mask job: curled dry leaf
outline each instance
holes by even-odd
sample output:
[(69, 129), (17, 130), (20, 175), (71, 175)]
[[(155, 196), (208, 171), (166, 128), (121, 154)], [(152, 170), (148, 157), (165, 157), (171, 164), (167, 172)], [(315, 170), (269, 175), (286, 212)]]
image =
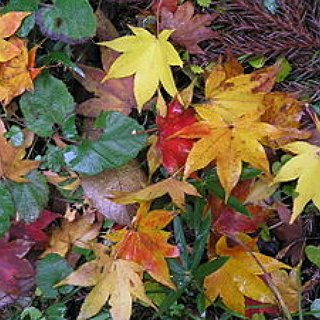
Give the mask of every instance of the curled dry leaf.
[(174, 31), (171, 36), (172, 41), (181, 46), (185, 47), (191, 54), (202, 54), (205, 52), (199, 47), (198, 43), (207, 40), (215, 38), (218, 34), (218, 33), (209, 28), (210, 24), (219, 16), (216, 14), (194, 14), (194, 7), (192, 3), (188, 1), (177, 7), (177, 9), (174, 13), (166, 6), (161, 7), (161, 19), (160, 30), (169, 29), (175, 30)]
[(54, 229), (51, 236), (48, 247), (42, 255), (43, 257), (51, 253), (55, 253), (65, 257), (69, 251), (72, 245), (76, 245), (80, 247), (88, 247), (88, 242), (94, 240), (98, 236), (100, 229), (102, 225), (102, 220), (100, 214), (90, 208), (85, 211), (83, 215), (77, 214), (73, 220), (63, 219), (61, 226)]
[(0, 120), (0, 173), (0, 178), (6, 178), (16, 182), (25, 182), (28, 180), (23, 177), (31, 171), (35, 169), (39, 166), (40, 162), (31, 160), (24, 160), (26, 153), (25, 149), (20, 147), (16, 148), (11, 145), (3, 135), (6, 131), (3, 122)]
[(25, 18), (31, 14), (30, 12), (9, 12), (0, 16), (0, 63), (6, 62), (12, 59), (20, 54), (21, 48), (14, 43), (3, 39), (11, 37), (19, 28), (22, 22)]
[(174, 289), (175, 287), (170, 278), (169, 269), (165, 258), (175, 258), (179, 256), (179, 251), (178, 247), (172, 245), (167, 242), (171, 234), (168, 232), (161, 230), (164, 228), (172, 221), (175, 216), (175, 212), (163, 210), (155, 210), (148, 212), (148, 205), (142, 205), (138, 211), (137, 216), (134, 222), (131, 230), (120, 230), (108, 235), (108, 239), (117, 243), (115, 249), (118, 256), (123, 259), (134, 261), (143, 267), (153, 278), (161, 283)]
[(114, 258), (105, 253), (105, 248), (101, 244), (97, 244), (94, 248), (96, 259), (86, 263), (55, 286), (69, 285), (84, 286), (95, 286), (86, 297), (77, 320), (84, 320), (90, 318), (99, 312), (107, 302), (111, 307), (110, 312), (113, 319), (130, 320), (132, 305), (133, 301), (139, 300), (150, 306), (154, 307), (150, 299), (146, 295), (142, 280), (143, 268), (132, 261), (128, 261)]
[(107, 170), (95, 176), (82, 176), (81, 181), (85, 196), (89, 199), (93, 206), (102, 214), (107, 218), (116, 222), (121, 225), (129, 225), (131, 221), (131, 217), (135, 210), (135, 206), (131, 205), (117, 204), (104, 197), (114, 191), (133, 191), (141, 189), (147, 185), (147, 177), (136, 161), (132, 161), (123, 167), (118, 169)]
[(139, 203), (148, 202), (161, 197), (168, 193), (171, 198), (173, 203), (178, 207), (183, 210), (185, 206), (185, 195), (200, 196), (200, 195), (194, 186), (184, 181), (179, 181), (173, 178), (169, 178), (156, 183), (146, 187), (146, 188), (137, 191), (129, 192), (111, 192), (111, 194), (108, 198), (112, 201), (116, 203), (123, 204)]
[(268, 303), (275, 304), (275, 299), (270, 289), (260, 277), (264, 274), (256, 259), (262, 264), (266, 272), (273, 272), (282, 269), (292, 269), (287, 265), (273, 258), (264, 255), (258, 252), (255, 244), (255, 240), (243, 234), (239, 238), (253, 251), (251, 255), (240, 245), (229, 247), (225, 236), (220, 238), (216, 245), (216, 251), (219, 256), (230, 256), (229, 260), (218, 270), (205, 278), (204, 283), (205, 293), (209, 300), (213, 301), (220, 296), (225, 305), (231, 309), (245, 315), (245, 296), (263, 303)]

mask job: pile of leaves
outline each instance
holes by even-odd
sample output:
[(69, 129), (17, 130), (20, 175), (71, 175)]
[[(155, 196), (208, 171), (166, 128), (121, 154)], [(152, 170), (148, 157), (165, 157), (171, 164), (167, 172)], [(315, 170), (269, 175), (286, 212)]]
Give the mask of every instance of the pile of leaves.
[[(320, 126), (316, 74), (318, 57), (320, 12), (318, 3), (280, 0), (191, 1), (165, 0), (144, 1), (32, 0), (10, 0), (3, 3), (0, 14), (0, 97), (1, 107), (0, 130), (0, 309), (4, 319), (49, 320), (78, 319), (112, 320), (149, 319), (307, 319), (320, 317), (319, 280), (320, 256), (318, 223), (320, 206)], [(311, 64), (300, 63), (305, 56), (312, 57)]]

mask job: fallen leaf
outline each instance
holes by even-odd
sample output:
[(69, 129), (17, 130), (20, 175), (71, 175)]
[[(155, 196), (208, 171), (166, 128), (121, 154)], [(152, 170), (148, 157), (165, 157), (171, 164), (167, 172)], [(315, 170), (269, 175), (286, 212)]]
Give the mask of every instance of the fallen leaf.
[(4, 292), (9, 295), (19, 295), (24, 289), (24, 280), (35, 277), (35, 272), (32, 266), (29, 261), (24, 258), (31, 248), (33, 244), (32, 242), (20, 239), (18, 240), (7, 242), (4, 238), (0, 240), (0, 275), (1, 279), (0, 286), (0, 290)]
[(3, 123), (0, 119), (0, 151), (1, 149), (0, 158), (0, 178), (6, 178), (16, 182), (24, 182), (29, 181), (23, 177), (31, 171), (35, 169), (39, 166), (40, 162), (31, 160), (24, 160), (26, 153), (25, 149), (20, 147), (17, 148), (12, 146), (3, 135), (6, 131)]
[(155, 146), (161, 156), (162, 163), (169, 173), (169, 174), (173, 174), (184, 166), (188, 155), (193, 145), (193, 140), (176, 137), (177, 138), (169, 138), (175, 133), (197, 121), (194, 110), (190, 108), (185, 110), (176, 97), (170, 104), (169, 102), (167, 114), (165, 117), (158, 115), (156, 119), (157, 126), (159, 131), (158, 140)]
[(293, 210), (290, 222), (291, 225), (297, 218), (303, 210), (306, 204), (311, 200), (319, 210), (320, 208), (320, 181), (318, 177), (320, 173), (320, 147), (302, 141), (300, 142), (293, 142), (281, 148), (296, 155), (286, 163), (281, 168), (274, 180), (274, 183), (284, 182), (298, 179), (297, 185), (295, 190), (298, 194), (293, 200)]
[(181, 46), (185, 47), (191, 54), (204, 54), (204, 51), (199, 47), (198, 43), (207, 40), (215, 38), (218, 33), (209, 28), (210, 24), (219, 16), (216, 14), (195, 14), (192, 2), (186, 2), (176, 8), (178, 9), (173, 13), (166, 5), (161, 8), (161, 18), (160, 29), (170, 29), (174, 30), (171, 36), (172, 41)]
[(184, 181), (179, 181), (173, 178), (169, 178), (159, 182), (146, 187), (146, 188), (137, 191), (129, 192), (111, 192), (108, 198), (112, 201), (116, 203), (122, 204), (126, 204), (147, 202), (161, 197), (168, 193), (171, 198), (173, 203), (178, 207), (184, 210), (185, 204), (185, 194), (196, 196), (200, 196), (195, 187), (188, 183)]
[(111, 307), (110, 312), (113, 319), (127, 320), (131, 317), (132, 301), (139, 300), (150, 306), (154, 307), (151, 300), (146, 295), (142, 280), (143, 268), (134, 262), (120, 259), (115, 259), (103, 252), (103, 249), (95, 250), (96, 259), (86, 263), (55, 286), (69, 285), (84, 286), (95, 286), (86, 297), (77, 320), (84, 320), (90, 318), (99, 312), (107, 302)]
[(27, 47), (25, 41), (16, 37), (13, 37), (8, 40), (8, 42), (16, 47), (20, 50), (18, 55), (6, 62), (0, 64), (0, 102), (1, 100), (5, 106), (10, 103), (12, 99), (20, 95), (26, 91), (29, 91), (33, 89), (33, 80), (35, 76), (39, 73), (39, 68), (36, 75), (34, 72), (38, 69), (34, 67), (33, 62), (29, 60), (29, 55)]
[[(106, 71), (96, 68), (84, 65), (80, 65), (80, 68), (84, 71), (85, 77), (76, 76), (76, 78), (85, 88), (87, 90), (94, 93), (95, 97), (82, 102), (77, 108), (77, 113), (87, 117), (98, 117), (101, 112), (110, 110), (122, 112), (127, 115), (131, 112), (132, 109), (136, 107), (136, 104), (133, 93), (133, 78), (114, 79), (110, 79), (101, 84), (101, 82), (105, 75)], [(113, 61), (117, 58), (114, 54)]]
[(174, 289), (176, 287), (171, 280), (168, 267), (165, 258), (175, 258), (179, 256), (179, 248), (167, 243), (171, 233), (161, 230), (168, 225), (172, 221), (176, 214), (175, 212), (163, 210), (155, 210), (148, 212), (148, 206), (142, 205), (138, 211), (137, 216), (133, 224), (132, 229), (126, 230), (123, 229), (115, 232), (108, 235), (108, 239), (117, 243), (115, 247), (116, 253), (120, 258), (136, 262), (140, 265), (156, 280), (161, 283)]
[(124, 205), (115, 203), (105, 198), (105, 194), (116, 190), (120, 191), (132, 191), (143, 188), (147, 185), (147, 179), (144, 173), (136, 161), (131, 161), (126, 165), (118, 169), (107, 170), (95, 176), (83, 176), (81, 179), (85, 196), (89, 199), (93, 206), (99, 210), (99, 212), (109, 219), (114, 221), (121, 225), (129, 225), (131, 221), (132, 216), (136, 209), (134, 205)]
[(49, 241), (49, 236), (42, 230), (49, 226), (56, 219), (61, 217), (61, 215), (47, 210), (43, 210), (38, 219), (30, 224), (25, 223), (21, 221), (12, 222), (9, 232), (11, 239), (22, 239), (27, 240), (34, 243), (33, 248), (36, 250), (40, 250), (45, 248)]
[(193, 147), (189, 153), (185, 167), (184, 177), (188, 177), (192, 173), (209, 165), (212, 161), (216, 160), (217, 172), (222, 185), (226, 193), (226, 199), (228, 198), (232, 190), (239, 180), (242, 168), (242, 161), (248, 162), (253, 167), (269, 173), (269, 163), (264, 149), (262, 145), (263, 138), (273, 136), (275, 137), (280, 135), (280, 131), (275, 127), (267, 123), (259, 122), (257, 112), (243, 116), (234, 121), (229, 122), (222, 118), (220, 114), (211, 109), (204, 106), (199, 106), (195, 108), (201, 120), (181, 130), (175, 134), (175, 137), (187, 138), (191, 139), (200, 138), (200, 140), (194, 143)]
[[(130, 26), (130, 28), (134, 34), (133, 36), (125, 36), (111, 41), (107, 41), (99, 43), (123, 54), (113, 63), (104, 80), (105, 81), (114, 78), (122, 78), (135, 74), (134, 79), (134, 93), (137, 103), (140, 112), (144, 103), (151, 99), (160, 83), (164, 86), (165, 90), (173, 97), (177, 92), (170, 66), (178, 66), (182, 67), (183, 63), (174, 47), (167, 41), (173, 30), (164, 30), (156, 37), (144, 29)], [(153, 66), (157, 66), (156, 70)]]
[(216, 245), (216, 251), (219, 256), (229, 256), (229, 259), (222, 267), (212, 274), (206, 277), (204, 281), (205, 294), (212, 303), (219, 295), (224, 303), (230, 309), (245, 315), (245, 296), (263, 303), (268, 303), (275, 304), (276, 301), (270, 289), (266, 284), (259, 276), (263, 276), (264, 272), (256, 261), (253, 256), (262, 264), (266, 272), (273, 272), (282, 269), (291, 269), (288, 265), (280, 262), (273, 258), (264, 255), (258, 252), (254, 240), (247, 236), (243, 235), (241, 240), (245, 242), (248, 247), (253, 251), (252, 255), (248, 252), (240, 245), (229, 247), (227, 243), (227, 238), (224, 236), (220, 238)]
[(11, 37), (19, 28), (22, 22), (25, 18), (31, 14), (30, 12), (9, 12), (0, 16), (0, 62), (6, 62), (12, 59), (20, 54), (20, 48), (13, 43), (3, 39)]
[(83, 215), (77, 214), (74, 220), (70, 221), (66, 219), (62, 220), (61, 227), (54, 228), (51, 236), (48, 247), (42, 255), (43, 257), (51, 253), (55, 253), (65, 257), (69, 251), (72, 245), (76, 245), (80, 247), (86, 247), (89, 241), (95, 239), (98, 235), (102, 224), (102, 220), (99, 215), (96, 211), (90, 208), (85, 211)]
[(152, 9), (155, 14), (159, 14), (157, 13), (161, 11), (161, 9), (165, 8), (172, 12), (174, 12), (177, 10), (178, 6), (178, 0), (154, 0), (152, 4)]
[[(255, 204), (246, 205), (246, 209), (253, 216), (249, 217), (236, 212), (236, 210), (226, 204), (219, 198), (213, 195), (211, 195), (208, 201), (213, 217), (213, 229), (215, 233), (233, 235), (239, 232), (250, 233), (257, 231), (261, 224), (265, 222), (270, 215), (271, 209)], [(233, 196), (243, 203), (247, 197), (252, 186), (252, 180), (246, 180), (237, 184), (231, 194)]]
[(309, 138), (311, 134), (306, 131), (297, 130), (300, 128), (300, 123), (303, 113), (303, 104), (299, 101), (287, 94), (278, 92), (276, 93), (270, 93), (265, 96), (264, 101), (266, 108), (265, 112), (261, 117), (261, 121), (269, 123), (276, 126), (283, 131), (287, 133), (277, 139), (268, 139), (268, 144), (272, 147), (278, 147), (290, 143), (297, 139), (305, 139)]

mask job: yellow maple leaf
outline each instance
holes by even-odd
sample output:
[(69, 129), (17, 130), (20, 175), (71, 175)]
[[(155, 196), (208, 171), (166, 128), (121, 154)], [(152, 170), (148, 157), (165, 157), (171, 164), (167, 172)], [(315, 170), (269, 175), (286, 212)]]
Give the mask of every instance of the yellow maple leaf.
[(249, 163), (255, 168), (260, 169), (269, 174), (269, 163), (264, 149), (262, 145), (262, 138), (281, 135), (281, 132), (275, 127), (269, 124), (263, 122), (259, 122), (259, 113), (253, 113), (244, 115), (233, 121), (228, 122), (223, 119), (220, 114), (204, 106), (199, 106), (195, 108), (202, 121), (197, 122), (179, 131), (175, 136), (186, 138), (201, 138), (199, 141), (195, 142), (189, 154), (186, 162), (184, 175), (186, 179), (194, 171), (204, 168), (216, 159), (217, 173), (222, 185), (226, 192), (226, 199), (238, 181), (241, 173), (242, 165), (242, 161)]
[(230, 256), (229, 260), (218, 270), (205, 278), (204, 283), (205, 293), (211, 302), (220, 296), (225, 305), (231, 309), (245, 315), (245, 296), (263, 303), (274, 303), (276, 302), (272, 292), (265, 282), (260, 278), (264, 273), (256, 259), (262, 264), (266, 272), (273, 272), (280, 269), (292, 269), (287, 265), (273, 258), (264, 255), (256, 251), (255, 240), (245, 235), (239, 235), (246, 244), (253, 251), (252, 255), (239, 245), (228, 247), (227, 238), (224, 236), (219, 239), (216, 245), (216, 253), (220, 256)]
[(195, 187), (188, 183), (184, 181), (179, 181), (173, 178), (169, 178), (140, 190), (131, 192), (111, 192), (112, 198), (109, 199), (113, 201), (120, 204), (129, 204), (137, 202), (147, 202), (153, 200), (162, 196), (168, 193), (172, 200), (174, 204), (178, 206), (179, 208), (184, 209), (185, 201), (185, 194), (196, 196), (200, 196)]
[(177, 92), (170, 66), (182, 66), (183, 63), (174, 47), (168, 40), (174, 30), (164, 30), (156, 37), (146, 30), (142, 28), (129, 26), (134, 34), (133, 36), (126, 36), (109, 41), (98, 43), (117, 51), (123, 53), (112, 65), (103, 81), (114, 78), (120, 78), (127, 77), (134, 74), (134, 92), (137, 102), (138, 108), (141, 112), (144, 103), (151, 99), (160, 83), (171, 96), (174, 96)]
[(19, 47), (15, 46), (15, 44), (9, 42), (4, 39), (13, 35), (17, 31), (21, 24), (24, 19), (32, 13), (28, 12), (9, 12), (5, 14), (0, 16), (0, 62), (5, 62), (13, 58), (18, 55), (19, 55), (20, 51)]
[(318, 146), (310, 144), (306, 142), (294, 142), (282, 147), (282, 149), (297, 154), (285, 164), (280, 170), (274, 180), (274, 183), (289, 181), (298, 179), (297, 185), (295, 190), (298, 194), (293, 200), (293, 211), (290, 223), (292, 224), (301, 213), (308, 202), (312, 200), (316, 207), (320, 210), (320, 181), (319, 177), (320, 173), (320, 149)]
[(95, 286), (87, 296), (81, 308), (78, 320), (86, 320), (98, 313), (107, 302), (111, 307), (110, 312), (114, 320), (129, 320), (131, 314), (132, 302), (138, 299), (148, 305), (154, 307), (150, 299), (146, 295), (142, 280), (143, 269), (137, 264), (133, 262), (120, 259), (115, 259), (104, 252), (106, 248), (100, 244), (96, 244), (94, 248), (96, 259), (86, 263), (55, 286), (69, 285), (84, 286)]

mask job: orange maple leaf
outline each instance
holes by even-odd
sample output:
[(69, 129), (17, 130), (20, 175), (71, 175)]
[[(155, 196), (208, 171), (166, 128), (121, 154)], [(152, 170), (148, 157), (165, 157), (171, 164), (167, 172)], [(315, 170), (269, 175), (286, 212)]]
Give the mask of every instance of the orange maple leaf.
[[(253, 252), (251, 254), (240, 245), (229, 247), (225, 236), (221, 237), (217, 243), (216, 247), (216, 251), (219, 256), (230, 256), (229, 260), (218, 270), (205, 278), (204, 284), (205, 292), (210, 301), (214, 301), (219, 295), (226, 306), (233, 310), (245, 315), (245, 296), (263, 303), (270, 303), (275, 304), (276, 301), (271, 290), (259, 276), (263, 275), (265, 271), (269, 273), (282, 269), (291, 269), (291, 267), (273, 258), (264, 255), (258, 252), (255, 243), (257, 239), (252, 239), (246, 235), (240, 233), (239, 237)], [(264, 269), (263, 271), (257, 261), (257, 260), (263, 265)]]
[(5, 62), (10, 60), (20, 54), (20, 48), (13, 43), (12, 43), (3, 39), (8, 38), (14, 34), (19, 28), (24, 18), (25, 18), (31, 14), (30, 12), (10, 12), (0, 16), (0, 62)]
[(175, 212), (163, 210), (155, 210), (148, 212), (148, 205), (144, 204), (139, 209), (135, 220), (133, 223), (132, 229), (128, 230), (123, 229), (115, 232), (107, 236), (111, 241), (117, 242), (115, 247), (117, 256), (123, 259), (134, 261), (139, 264), (156, 280), (163, 284), (172, 288), (176, 288), (171, 280), (168, 267), (165, 258), (174, 258), (179, 256), (179, 249), (175, 246), (167, 243), (170, 233), (162, 230), (165, 227), (170, 223), (175, 216)]

